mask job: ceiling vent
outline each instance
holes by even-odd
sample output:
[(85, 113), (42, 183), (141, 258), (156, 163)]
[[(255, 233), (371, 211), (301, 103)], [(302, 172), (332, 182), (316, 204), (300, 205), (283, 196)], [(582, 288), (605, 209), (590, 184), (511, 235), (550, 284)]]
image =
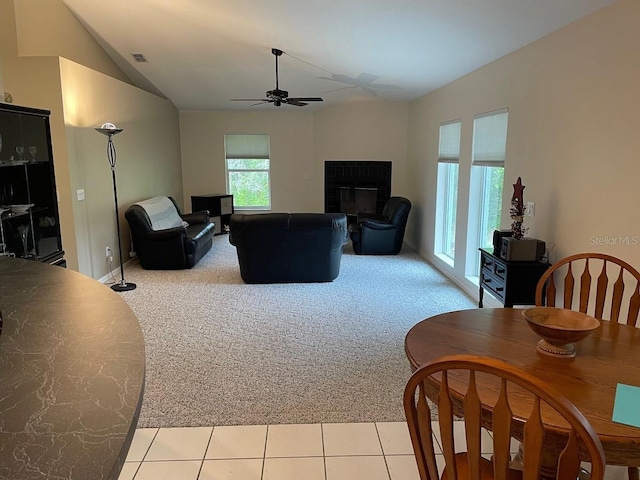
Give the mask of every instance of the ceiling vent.
[(144, 55), (140, 53), (133, 53), (131, 54), (135, 61), (135, 62), (140, 63), (146, 63), (148, 62)]

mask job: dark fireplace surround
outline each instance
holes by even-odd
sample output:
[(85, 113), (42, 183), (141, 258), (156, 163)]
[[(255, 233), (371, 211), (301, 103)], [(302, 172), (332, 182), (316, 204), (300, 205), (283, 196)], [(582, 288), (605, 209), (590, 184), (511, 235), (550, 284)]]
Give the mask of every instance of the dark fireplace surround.
[(372, 213), (381, 214), (385, 204), (391, 195), (391, 183), (392, 161), (325, 161), (325, 213), (345, 213), (349, 216), (354, 216), (358, 210)]

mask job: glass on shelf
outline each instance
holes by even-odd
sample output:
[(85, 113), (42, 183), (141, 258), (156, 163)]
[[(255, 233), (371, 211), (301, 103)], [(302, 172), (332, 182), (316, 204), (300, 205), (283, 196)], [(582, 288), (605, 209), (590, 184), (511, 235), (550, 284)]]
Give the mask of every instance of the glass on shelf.
[(17, 230), (21, 240), (22, 240), (23, 249), (23, 253), (22, 258), (29, 258), (32, 256), (28, 249), (28, 237), (30, 228), (29, 224), (24, 224), (17, 226)]
[(11, 216), (14, 214), (12, 206), (13, 204), (14, 190), (12, 184), (6, 184), (3, 188), (1, 203), (3, 208), (8, 211), (7, 216)]
[(36, 161), (37, 147), (35, 146), (29, 146), (29, 152), (32, 158), (32, 162), (34, 162)]

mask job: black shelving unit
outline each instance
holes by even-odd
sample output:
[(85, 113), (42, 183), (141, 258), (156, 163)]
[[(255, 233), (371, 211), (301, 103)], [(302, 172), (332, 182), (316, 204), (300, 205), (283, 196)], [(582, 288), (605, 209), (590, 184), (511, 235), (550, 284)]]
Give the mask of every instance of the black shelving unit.
[(215, 234), (217, 235), (228, 232), (231, 216), (234, 212), (233, 199), (233, 195), (229, 194), (209, 194), (201, 195), (191, 196), (192, 213), (205, 210), (209, 211), (210, 219), (215, 225)]
[(11, 256), (66, 266), (62, 248), (50, 129), (50, 111), (0, 103), (0, 255)]

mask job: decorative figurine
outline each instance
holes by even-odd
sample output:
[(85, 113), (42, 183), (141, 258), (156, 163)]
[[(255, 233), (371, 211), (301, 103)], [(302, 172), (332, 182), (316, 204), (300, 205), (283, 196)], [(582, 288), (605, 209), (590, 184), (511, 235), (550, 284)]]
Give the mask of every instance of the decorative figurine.
[(511, 229), (513, 233), (512, 237), (518, 240), (522, 238), (528, 229), (523, 226), (524, 207), (523, 194), (525, 187), (521, 181), (521, 177), (518, 177), (517, 182), (513, 185), (514, 191), (511, 203), (510, 215), (513, 221), (511, 225)]

